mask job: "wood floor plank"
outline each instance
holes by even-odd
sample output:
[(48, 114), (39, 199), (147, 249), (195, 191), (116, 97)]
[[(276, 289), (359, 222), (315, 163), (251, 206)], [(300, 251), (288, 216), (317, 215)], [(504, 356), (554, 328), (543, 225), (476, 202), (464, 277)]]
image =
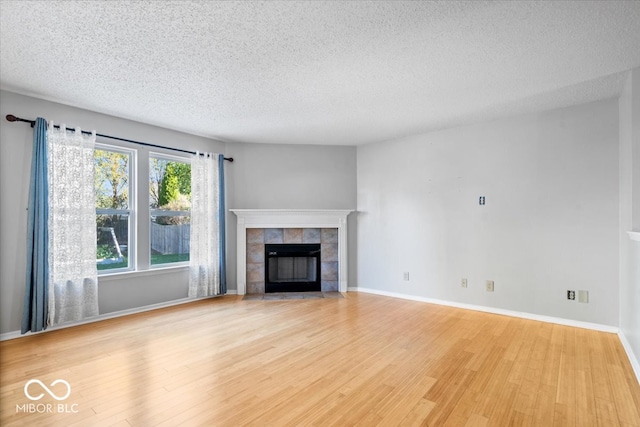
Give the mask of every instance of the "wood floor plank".
[[(0, 425), (7, 426), (41, 425), (50, 426), (302, 426), (395, 426), (399, 425), (482, 426), (528, 425), (537, 426), (640, 426), (640, 388), (618, 337), (613, 334), (386, 297), (352, 292), (339, 299), (247, 301), (232, 295), (0, 342)], [(63, 402), (58, 402), (38, 384), (29, 385), (29, 393), (44, 393), (42, 400), (30, 401), (23, 390), (29, 379), (39, 379), (46, 387), (58, 378), (69, 382), (72, 394)], [(58, 410), (57, 403), (63, 403), (69, 411)]]

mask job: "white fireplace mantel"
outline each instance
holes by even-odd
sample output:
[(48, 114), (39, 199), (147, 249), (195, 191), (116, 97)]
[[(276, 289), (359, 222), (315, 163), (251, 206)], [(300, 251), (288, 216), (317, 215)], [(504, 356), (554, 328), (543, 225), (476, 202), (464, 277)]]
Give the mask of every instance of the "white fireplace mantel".
[(237, 293), (243, 296), (246, 292), (246, 228), (338, 228), (338, 251), (339, 261), (338, 265), (339, 273), (339, 292), (347, 292), (348, 267), (347, 260), (347, 217), (353, 210), (321, 210), (299, 209), (230, 209), (237, 217)]

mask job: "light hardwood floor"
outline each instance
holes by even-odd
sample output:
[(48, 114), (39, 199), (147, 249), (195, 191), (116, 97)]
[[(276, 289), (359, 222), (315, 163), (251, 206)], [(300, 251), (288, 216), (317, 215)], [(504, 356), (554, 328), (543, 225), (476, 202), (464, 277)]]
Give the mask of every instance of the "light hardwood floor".
[[(242, 301), (240, 297), (228, 296), (55, 331), (0, 343), (0, 425), (5, 426), (198, 426), (403, 425), (499, 426), (516, 425), (549, 426), (640, 426), (640, 389), (617, 335), (368, 294), (348, 293), (345, 298), (272, 301)], [(46, 394), (39, 401), (28, 401), (23, 388), (29, 379), (38, 379), (60, 397), (67, 391), (64, 384), (49, 385), (60, 378), (71, 385), (71, 393), (65, 401), (57, 401), (35, 382), (27, 388), (30, 395)], [(40, 406), (35, 413), (24, 412), (30, 402)]]

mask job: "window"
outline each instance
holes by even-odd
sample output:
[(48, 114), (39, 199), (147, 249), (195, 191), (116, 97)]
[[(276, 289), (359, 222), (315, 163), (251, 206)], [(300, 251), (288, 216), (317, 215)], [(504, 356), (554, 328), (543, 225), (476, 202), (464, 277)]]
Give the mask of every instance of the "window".
[(132, 184), (134, 157), (134, 151), (96, 144), (94, 153), (97, 237), (97, 268), (99, 272), (105, 270), (128, 270), (134, 268), (134, 250), (133, 215), (135, 203)]
[(155, 266), (189, 261), (190, 228), (191, 186), (191, 164), (183, 159), (162, 155), (152, 154), (149, 159), (149, 198), (150, 220), (150, 266)]
[[(166, 154), (149, 153), (143, 150), (139, 152), (134, 149), (97, 143), (94, 153), (97, 235), (97, 268), (101, 275), (129, 271), (146, 270), (150, 267), (184, 266), (189, 262), (190, 242), (191, 170), (190, 159)], [(147, 191), (146, 182), (147, 178), (138, 174), (147, 174), (147, 169), (143, 166), (148, 162), (148, 196), (140, 195), (137, 191)], [(149, 223), (138, 223), (146, 218)]]

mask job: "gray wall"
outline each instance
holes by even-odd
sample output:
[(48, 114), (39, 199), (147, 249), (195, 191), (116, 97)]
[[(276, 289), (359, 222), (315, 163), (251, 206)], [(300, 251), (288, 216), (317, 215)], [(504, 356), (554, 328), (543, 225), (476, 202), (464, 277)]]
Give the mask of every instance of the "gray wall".
[[(53, 121), (130, 139), (195, 150), (220, 152), (237, 160), (233, 163), (226, 163), (227, 208), (331, 208), (356, 209), (356, 149), (352, 147), (273, 145), (225, 143), (58, 104), (3, 91), (0, 95), (0, 194), (2, 198), (0, 210), (0, 334), (20, 330), (24, 292), (26, 244), (26, 212), (32, 144), (32, 131), (27, 124), (10, 123), (3, 119), (8, 113), (31, 119), (40, 116)], [(103, 314), (181, 299), (187, 296), (188, 268), (166, 270), (152, 270), (115, 276), (101, 276), (99, 290), (100, 313)], [(228, 214), (228, 289), (236, 290), (236, 215)], [(355, 215), (349, 221), (349, 257), (356, 262)], [(140, 220), (138, 248), (148, 247), (148, 222)], [(147, 148), (123, 144), (138, 149), (139, 163), (144, 168), (149, 152)], [(355, 265), (349, 272), (349, 281), (355, 283)], [(140, 194), (145, 194), (146, 183), (138, 183)]]
[[(618, 105), (616, 99), (414, 136), (394, 141), (358, 147), (358, 286), (384, 291), (617, 326), (619, 300), (618, 267)], [(567, 289), (590, 291), (590, 302), (586, 304), (566, 300)], [(484, 290), (485, 280), (495, 280), (495, 293)], [(486, 206), (479, 206), (478, 196), (486, 196)], [(468, 288), (461, 288), (461, 278), (468, 278)], [(403, 281), (403, 272), (410, 272), (410, 281)]]
[[(623, 92), (619, 100), (620, 120), (620, 227), (619, 231), (620, 251), (620, 301), (619, 326), (622, 333), (630, 345), (636, 359), (636, 364), (640, 359), (640, 242), (630, 240), (627, 231), (633, 231), (640, 232), (640, 68), (636, 68), (629, 73)], [(640, 376), (640, 370), (636, 374)]]
[[(32, 133), (28, 125), (6, 123), (4, 116), (11, 113), (28, 118), (41, 117), (114, 135), (166, 145), (221, 152), (237, 161), (227, 165), (227, 208), (359, 208), (349, 219), (349, 285), (605, 324), (619, 325), (639, 356), (640, 334), (637, 314), (640, 310), (640, 249), (619, 237), (631, 226), (638, 172), (638, 70), (625, 88), (629, 102), (613, 100), (463, 127), (360, 147), (270, 145), (219, 142), (7, 92), (0, 92), (0, 308), (0, 333), (19, 330), (24, 289), (26, 212)], [(107, 313), (186, 297), (187, 269), (103, 278), (100, 287), (100, 312)], [(227, 214), (229, 289), (235, 290), (235, 215)], [(591, 303), (567, 302), (566, 289), (589, 289)], [(624, 170), (623, 134), (629, 132), (628, 147), (635, 160)], [(495, 280), (496, 291), (492, 294), (482, 290), (485, 279)], [(622, 224), (624, 206), (629, 206), (629, 225)], [(469, 288), (463, 289), (459, 284), (461, 277), (469, 278)], [(477, 197), (484, 194), (487, 206), (478, 206)], [(410, 282), (402, 281), (402, 272), (410, 271)]]
[[(233, 209), (269, 209), (288, 208), (311, 209), (356, 209), (356, 147), (338, 146), (288, 145), (233, 143), (227, 143), (226, 154), (237, 161), (227, 167), (227, 207)], [(230, 289), (236, 289), (236, 230), (237, 222), (234, 214), (228, 213), (227, 227), (228, 279)], [(348, 284), (357, 283), (357, 269), (356, 213), (351, 213), (348, 218), (349, 267)]]
[[(224, 144), (216, 141), (62, 105), (3, 91), (0, 94), (0, 258), (0, 334), (20, 330), (24, 294), (26, 254), (26, 215), (33, 133), (28, 124), (6, 122), (5, 115), (10, 114), (33, 120), (38, 116), (71, 126), (79, 126), (86, 130), (95, 130), (100, 133), (168, 146), (187, 147), (192, 150), (223, 152)], [(99, 301), (101, 314), (175, 300), (187, 297), (188, 271), (185, 267), (178, 269), (126, 274), (117, 277), (99, 278)], [(148, 248), (148, 222), (140, 219), (138, 248)], [(147, 148), (129, 145), (138, 149), (139, 163), (144, 166), (149, 152)], [(138, 183), (140, 187), (144, 187), (147, 183)], [(103, 142), (114, 144), (110, 139)], [(144, 188), (139, 191), (144, 195)]]

